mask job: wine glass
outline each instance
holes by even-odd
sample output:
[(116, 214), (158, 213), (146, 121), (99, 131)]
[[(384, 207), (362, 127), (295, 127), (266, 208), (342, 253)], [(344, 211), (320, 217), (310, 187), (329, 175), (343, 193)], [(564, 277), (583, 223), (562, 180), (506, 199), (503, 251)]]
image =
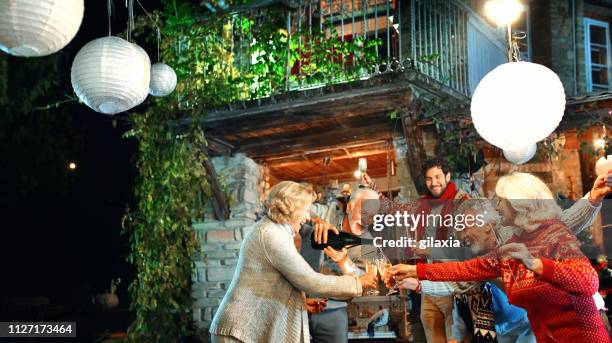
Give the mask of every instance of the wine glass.
[[(378, 269), (377, 264), (373, 261), (366, 261), (365, 264), (366, 273), (368, 274), (376, 280), (377, 280)], [(379, 294), (378, 290), (374, 289), (369, 289), (366, 293), (366, 295), (377, 295)]]
[[(380, 248), (379, 248), (377, 252), (375, 259), (381, 279), (384, 279), (389, 269), (392, 265), (390, 261)], [(391, 295), (396, 293), (399, 291), (398, 287), (400, 282), (395, 281), (395, 284), (391, 287), (386, 295)]]

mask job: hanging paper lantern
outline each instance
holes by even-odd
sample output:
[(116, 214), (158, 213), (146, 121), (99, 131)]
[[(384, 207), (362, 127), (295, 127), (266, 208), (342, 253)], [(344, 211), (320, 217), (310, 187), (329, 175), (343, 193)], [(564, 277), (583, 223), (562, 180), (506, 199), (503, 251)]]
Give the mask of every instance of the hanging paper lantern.
[(177, 84), (177, 78), (176, 74), (173, 69), (169, 66), (163, 63), (157, 63), (151, 66), (151, 78), (149, 86), (149, 92), (152, 96), (161, 97), (166, 96), (173, 92)]
[(80, 26), (84, 12), (84, 0), (2, 0), (0, 4), (0, 50), (15, 56), (26, 57), (44, 56), (57, 52), (68, 44), (75, 36)]
[(603, 157), (603, 156), (597, 161), (595, 167), (595, 171), (598, 176), (603, 175), (609, 171), (612, 170), (612, 155), (608, 155), (607, 157)]
[(506, 159), (510, 162), (514, 164), (520, 165), (525, 163), (532, 159), (535, 155), (537, 150), (537, 144), (532, 144), (522, 149), (513, 151), (503, 150), (503, 154)]
[(137, 45), (117, 37), (102, 37), (94, 40), (86, 44), (77, 54), (72, 64), (71, 77), (73, 89), (81, 101), (97, 112), (108, 114), (114, 114), (128, 110), (138, 105), (144, 101), (148, 94), (150, 77), (150, 60), (145, 51)]
[(554, 72), (542, 65), (526, 62), (513, 62), (500, 65), (486, 75), (479, 83), (472, 97), (471, 108), (471, 114), (474, 125), (479, 134), (489, 143), (507, 151), (516, 151), (538, 142), (550, 135), (558, 125), (563, 116), (565, 108), (565, 95), (563, 86), (559, 78)]

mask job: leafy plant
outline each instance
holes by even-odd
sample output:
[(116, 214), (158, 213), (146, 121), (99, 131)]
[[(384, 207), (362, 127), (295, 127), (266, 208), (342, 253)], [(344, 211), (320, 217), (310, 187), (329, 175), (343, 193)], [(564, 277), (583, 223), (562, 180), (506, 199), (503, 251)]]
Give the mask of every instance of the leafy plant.
[(171, 106), (167, 100), (160, 100), (145, 113), (132, 116), (133, 128), (127, 135), (139, 139), (139, 153), (137, 165), (139, 173), (136, 189), (138, 203), (136, 211), (128, 211), (123, 222), (124, 232), (129, 233), (132, 250), (128, 259), (137, 269), (137, 277), (129, 287), (132, 297), (132, 308), (137, 316), (128, 331), (129, 340), (135, 342), (177, 342), (187, 334), (191, 307), (190, 286), (192, 271), (192, 256), (198, 243), (191, 225), (193, 219), (202, 218), (201, 207), (198, 201), (200, 194), (210, 194), (202, 164), (204, 157), (200, 150), (193, 148), (194, 144), (203, 144), (204, 137), (200, 128), (195, 124), (186, 135), (176, 136), (165, 124), (176, 112), (176, 106)]

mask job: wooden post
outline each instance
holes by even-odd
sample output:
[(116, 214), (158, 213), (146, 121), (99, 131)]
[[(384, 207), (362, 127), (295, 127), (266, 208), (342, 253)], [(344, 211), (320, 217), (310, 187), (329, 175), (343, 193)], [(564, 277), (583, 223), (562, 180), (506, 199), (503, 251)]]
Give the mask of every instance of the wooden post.
[(411, 324), (409, 318), (408, 318), (410, 314), (407, 309), (408, 301), (409, 301), (408, 296), (406, 290), (400, 290), (400, 296), (399, 294), (401, 313), (401, 318), (398, 329), (398, 336), (405, 341), (409, 341), (410, 337), (411, 329)]
[(207, 145), (209, 144), (205, 139), (205, 142), (201, 148), (204, 154), (205, 158), (203, 165), (206, 171), (206, 175), (209, 183), (210, 183), (214, 198), (213, 204), (213, 208), (215, 216), (218, 220), (225, 220), (229, 219), (229, 208), (227, 199), (222, 189), (219, 181), (217, 177), (217, 174), (211, 161), (210, 156)]
[(421, 169), (426, 158), (425, 150), (423, 144), (422, 129), (417, 125), (417, 121), (420, 107), (416, 101), (413, 101), (409, 106), (401, 109), (401, 117), (402, 127), (407, 146), (407, 160), (413, 180), (416, 182), (418, 176), (422, 173)]

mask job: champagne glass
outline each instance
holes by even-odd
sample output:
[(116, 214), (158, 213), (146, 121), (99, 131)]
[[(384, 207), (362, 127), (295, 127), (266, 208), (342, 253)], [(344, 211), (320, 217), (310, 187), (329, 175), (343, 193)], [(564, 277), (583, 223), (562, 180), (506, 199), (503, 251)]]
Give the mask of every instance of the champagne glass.
[[(381, 279), (384, 279), (389, 269), (392, 265), (390, 261), (380, 248), (378, 248), (377, 255), (375, 259)], [(386, 295), (391, 295), (399, 292), (398, 285), (399, 287), (399, 282), (395, 281), (395, 284), (391, 287)]]
[[(376, 263), (372, 261), (366, 261), (365, 263), (366, 273), (368, 274), (376, 280), (378, 280), (377, 276), (378, 272), (378, 268)], [(367, 295), (377, 295), (379, 294), (378, 290), (374, 289), (371, 289), (366, 292)]]

